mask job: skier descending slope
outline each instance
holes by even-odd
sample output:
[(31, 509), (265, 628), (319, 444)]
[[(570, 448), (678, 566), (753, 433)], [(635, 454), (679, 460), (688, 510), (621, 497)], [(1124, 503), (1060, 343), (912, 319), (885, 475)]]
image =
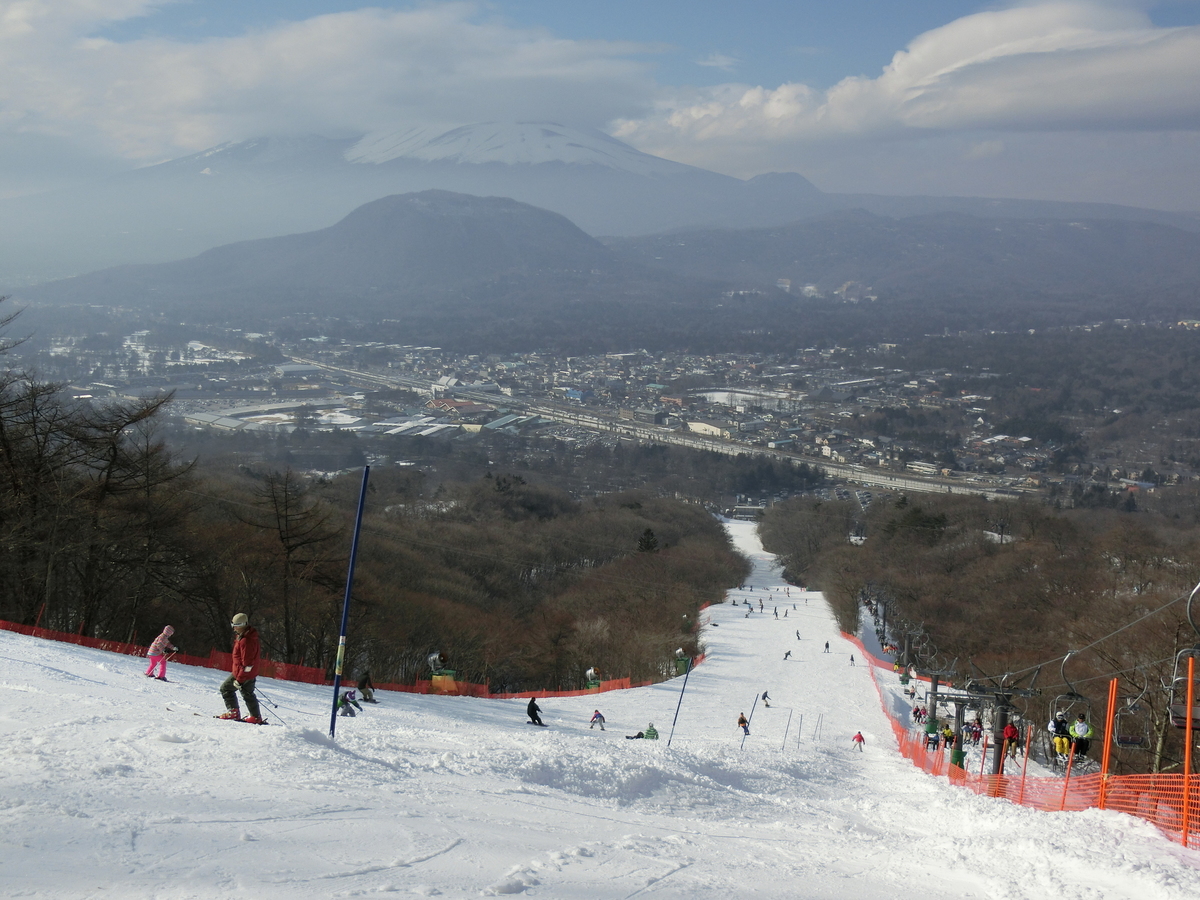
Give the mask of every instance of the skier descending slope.
[[(219, 691), (225, 702), (228, 711), (219, 718), (240, 720), (250, 724), (263, 724), (257, 699), (255, 695), (255, 687), (260, 655), (260, 644), (257, 631), (249, 625), (247, 614), (239, 613), (233, 617), (231, 624), (236, 634), (233, 650), (232, 673), (222, 684)], [(243, 720), (234, 691), (240, 691), (250, 715)]]

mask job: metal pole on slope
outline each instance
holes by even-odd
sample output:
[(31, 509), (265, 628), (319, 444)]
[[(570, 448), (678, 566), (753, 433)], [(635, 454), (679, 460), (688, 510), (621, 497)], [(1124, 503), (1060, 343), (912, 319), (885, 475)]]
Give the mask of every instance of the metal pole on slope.
[(363, 476), (352, 541), (341, 622), (335, 669), (331, 717), (329, 734), (331, 739), (335, 738), (338, 698), (343, 671), (348, 615), (359, 539), (370, 467), (364, 466)]
[[(686, 690), (688, 679), (693, 662), (693, 657), (688, 657), (688, 663), (680, 693), (667, 744), (668, 749), (670, 747), (679, 713), (684, 693)], [(677, 651), (677, 658), (682, 651)]]

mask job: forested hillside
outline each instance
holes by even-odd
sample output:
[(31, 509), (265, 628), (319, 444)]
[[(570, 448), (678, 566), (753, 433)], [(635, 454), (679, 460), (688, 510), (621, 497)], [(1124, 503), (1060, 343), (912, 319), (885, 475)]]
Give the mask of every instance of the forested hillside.
[[(329, 668), (334, 660), (359, 474), (330, 479), (305, 477), (284, 465), (203, 466), (174, 457), (160, 437), (159, 422), (166, 398), (101, 406), (71, 399), (51, 385), (8, 371), (0, 382), (0, 619), (98, 637), (146, 643), (167, 623), (174, 625), (178, 644), (194, 655), (229, 647), (231, 615), (246, 611), (259, 628), (267, 654), (274, 660)], [(718, 523), (702, 506), (645, 493), (608, 494), (580, 502), (558, 488), (533, 483), (531, 473), (436, 481), (396, 467), (380, 467), (371, 476), (350, 628), (349, 661), (381, 681), (410, 681), (427, 676), (426, 656), (437, 649), (462, 678), (502, 688), (577, 688), (589, 666), (608, 676), (650, 680), (672, 674), (675, 649), (696, 650), (695, 622), (700, 605), (716, 600), (747, 571)]]
[[(1043, 505), (938, 495), (914, 495), (872, 505), (866, 512), (851, 503), (794, 501), (772, 507), (763, 521), (764, 546), (782, 557), (789, 576), (825, 592), (845, 630), (856, 630), (862, 601), (883, 602), (896, 637), (907, 631), (928, 635), (938, 660), (953, 667), (960, 678), (1032, 671), (1044, 663), (1035, 685), (1043, 694), (1025, 709), (1036, 723), (1049, 715), (1054, 698), (1074, 688), (1091, 699), (1098, 715), (1104, 709), (1108, 680), (1119, 674), (1123, 697), (1140, 695), (1152, 718), (1153, 752), (1124, 754), (1124, 765), (1139, 768), (1168, 769), (1178, 761), (1183, 745), (1166, 718), (1167, 695), (1160, 686), (1170, 682), (1175, 655), (1198, 640), (1184, 617), (1184, 598), (1200, 577), (1200, 531), (1192, 521), (1154, 511), (1151, 504), (1138, 514), (1099, 509), (1057, 510)], [(1063, 667), (1062, 656), (1084, 648)]]

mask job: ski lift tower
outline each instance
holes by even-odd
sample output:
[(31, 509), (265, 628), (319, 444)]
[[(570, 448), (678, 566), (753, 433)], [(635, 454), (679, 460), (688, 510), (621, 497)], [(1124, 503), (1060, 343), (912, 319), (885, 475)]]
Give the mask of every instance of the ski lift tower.
[(937, 710), (939, 682), (943, 679), (949, 679), (957, 674), (957, 658), (950, 666), (938, 665), (936, 659), (936, 653), (934, 653), (926, 665), (916, 667), (917, 673), (930, 679), (930, 685), (927, 695), (927, 704), (929, 711), (925, 729), (927, 735), (935, 733), (938, 729), (938, 715)]
[[(971, 679), (966, 686), (968, 691), (992, 704), (995, 712), (993, 719), (993, 737), (994, 747), (991, 774), (996, 775), (1001, 774), (1004, 761), (1004, 750), (1003, 731), (1009, 720), (1009, 715), (1013, 707), (1011, 702), (1014, 697), (1031, 698), (1041, 694), (1034, 686), (1040, 671), (1040, 666), (1030, 674), (1028, 686), (1024, 688), (1016, 687), (1017, 683), (1009, 684), (1010, 674), (1006, 673), (998, 678), (987, 675), (972, 664), (988, 684)], [(1026, 743), (1031, 738), (1027, 727), (1025, 737)]]

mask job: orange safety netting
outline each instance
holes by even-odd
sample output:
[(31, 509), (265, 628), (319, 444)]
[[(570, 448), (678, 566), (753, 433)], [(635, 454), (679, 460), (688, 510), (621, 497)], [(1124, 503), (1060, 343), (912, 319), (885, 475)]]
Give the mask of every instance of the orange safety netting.
[(1075, 811), (1092, 808), (1110, 809), (1132, 815), (1151, 823), (1168, 835), (1192, 848), (1200, 847), (1200, 774), (1187, 776), (1187, 801), (1185, 805), (1185, 776), (1181, 774), (1134, 775), (1108, 775), (1100, 773), (1063, 777), (1026, 776), (1024, 771), (1016, 769), (1026, 760), (1004, 760), (1015, 770), (998, 775), (973, 773), (950, 764), (945, 748), (927, 748), (924, 733), (912, 730), (897, 718), (884, 700), (877, 678), (876, 668), (892, 671), (894, 664), (871, 655), (858, 638), (843, 634), (858, 647), (870, 665), (872, 679), (902, 755), (923, 771), (936, 776), (945, 776), (953, 783), (981, 795), (1003, 798), (1021, 805), (1045, 811)]
[[(540, 697), (560, 697), (581, 696), (648, 685), (653, 682), (632, 683), (629, 677), (602, 681), (595, 687), (579, 690), (558, 691), (528, 690), (516, 693), (492, 693), (487, 685), (454, 680), (452, 676), (437, 676), (430, 680), (418, 680), (412, 684), (382, 683), (375, 685), (375, 689), (411, 693), (434, 693), (451, 696), (468, 696), (495, 699), (506, 699), (536, 695)], [(94, 638), (0, 620), (0, 629), (35, 637), (131, 656), (145, 656), (147, 647), (131, 643)], [(260, 660), (260, 671), (264, 677), (318, 685), (331, 685), (334, 679), (325, 669), (272, 661), (264, 657)], [(232, 665), (232, 654), (212, 649), (207, 657), (175, 654), (171, 657), (172, 661), (185, 665), (228, 671)], [(693, 667), (703, 662), (703, 655), (693, 660)]]

